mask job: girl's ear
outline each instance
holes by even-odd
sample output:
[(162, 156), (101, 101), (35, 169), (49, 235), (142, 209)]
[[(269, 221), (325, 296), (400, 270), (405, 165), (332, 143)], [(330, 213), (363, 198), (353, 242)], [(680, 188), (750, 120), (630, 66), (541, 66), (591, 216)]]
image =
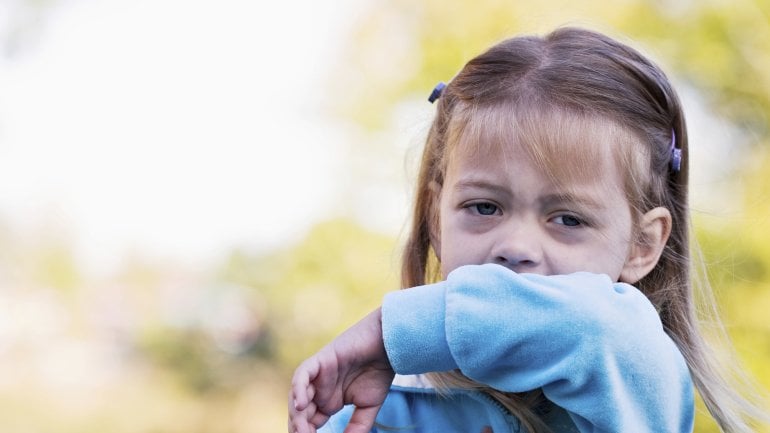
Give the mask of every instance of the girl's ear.
[(428, 212), (428, 227), (431, 246), (439, 262), (441, 261), (441, 250), (440, 227), (440, 203), (442, 186), (437, 181), (431, 181), (429, 187), (431, 196), (430, 199), (430, 208)]
[(619, 279), (620, 281), (633, 284), (645, 277), (657, 264), (671, 232), (672, 218), (669, 210), (663, 207), (657, 207), (642, 215), (638, 227), (639, 231), (636, 240), (632, 245), (627, 259)]

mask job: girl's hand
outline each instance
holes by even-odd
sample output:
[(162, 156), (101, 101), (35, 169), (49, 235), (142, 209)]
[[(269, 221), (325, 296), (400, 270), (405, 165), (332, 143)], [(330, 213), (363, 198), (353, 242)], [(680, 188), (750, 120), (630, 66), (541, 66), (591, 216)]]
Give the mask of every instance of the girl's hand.
[(346, 404), (355, 404), (355, 410), (344, 433), (367, 433), (371, 430), (378, 412), (389, 390), (394, 374), (384, 348), (381, 321), (381, 310), (377, 309), (347, 330), (313, 356), (303, 362), (297, 369), (293, 377), (289, 403), (289, 433), (313, 433)]

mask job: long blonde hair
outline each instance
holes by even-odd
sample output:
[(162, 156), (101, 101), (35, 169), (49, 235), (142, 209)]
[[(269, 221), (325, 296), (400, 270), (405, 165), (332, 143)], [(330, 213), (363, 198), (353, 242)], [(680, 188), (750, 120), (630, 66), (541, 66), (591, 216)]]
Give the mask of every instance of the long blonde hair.
[[(735, 391), (730, 374), (725, 372), (699, 330), (692, 285), (688, 205), (688, 141), (684, 115), (677, 95), (662, 71), (634, 49), (601, 34), (578, 28), (561, 28), (543, 37), (518, 37), (503, 41), (470, 61), (446, 87), (437, 103), (437, 113), (428, 135), (421, 162), (410, 234), (405, 247), (402, 265), (402, 287), (412, 287), (439, 280), (440, 265), (430, 244), (439, 224), (437, 186), (442, 186), (449, 156), (460, 140), (457, 136), (471, 129), (482, 131), (501, 127), (486, 124), (480, 113), (498, 110), (538, 121), (554, 121), (549, 125), (534, 125), (533, 121), (516, 123), (520, 128), (499, 133), (519, 134), (516, 143), (528, 144), (535, 161), (553, 161), (559, 158), (560, 139), (573, 133), (562, 129), (584, 122), (607, 125), (606, 131), (614, 131), (620, 142), (613, 153), (624, 172), (624, 185), (629, 203), (637, 214), (658, 206), (666, 207), (672, 214), (672, 231), (657, 266), (636, 285), (656, 307), (666, 331), (682, 352), (704, 404), (725, 432), (749, 432), (749, 419), (763, 416), (759, 410)], [(488, 393), (516, 415), (527, 429), (534, 432), (547, 431), (536, 411), (543, 398), (539, 390), (518, 394), (504, 393), (476, 383), (457, 372), (431, 374), (431, 380), (439, 387), (476, 388)], [(671, 167), (671, 141), (682, 152), (681, 165), (677, 171)], [(532, 135), (540, 137), (534, 145)]]

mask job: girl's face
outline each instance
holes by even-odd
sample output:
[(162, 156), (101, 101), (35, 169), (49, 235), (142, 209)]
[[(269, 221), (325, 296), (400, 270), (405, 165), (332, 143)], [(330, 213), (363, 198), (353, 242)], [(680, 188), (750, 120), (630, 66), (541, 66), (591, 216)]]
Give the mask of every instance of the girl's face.
[(550, 275), (585, 271), (606, 274), (617, 282), (629, 261), (632, 250), (633, 228), (631, 210), (624, 193), (621, 178), (610, 151), (604, 153), (597, 162), (595, 175), (571, 181), (568, 190), (561, 187), (533, 164), (525, 150), (516, 147), (481, 152), (457, 151), (450, 157), (439, 199), (439, 231), (434, 242), (444, 277), (455, 268), (468, 264), (498, 263), (517, 272)]

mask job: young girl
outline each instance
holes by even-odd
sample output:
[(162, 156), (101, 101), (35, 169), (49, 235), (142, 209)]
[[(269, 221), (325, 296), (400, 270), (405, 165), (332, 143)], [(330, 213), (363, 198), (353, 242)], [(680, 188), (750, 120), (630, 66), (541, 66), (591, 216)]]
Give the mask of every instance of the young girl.
[(690, 432), (693, 427), (693, 384), (724, 431), (750, 431), (743, 418), (750, 406), (734, 393), (719, 373), (697, 328), (689, 271), (687, 187), (687, 137), (681, 105), (664, 73), (638, 52), (601, 34), (565, 27), (542, 38), (522, 37), (506, 40), (470, 61), (446, 87), (438, 86), (430, 98), (439, 102), (423, 155), (411, 231), (403, 259), (403, 287), (410, 289), (387, 294), (382, 306), (299, 366), (294, 376), (289, 405), (289, 432), (312, 432), (323, 425), (326, 432), (366, 432), (392, 428), (418, 432)]

